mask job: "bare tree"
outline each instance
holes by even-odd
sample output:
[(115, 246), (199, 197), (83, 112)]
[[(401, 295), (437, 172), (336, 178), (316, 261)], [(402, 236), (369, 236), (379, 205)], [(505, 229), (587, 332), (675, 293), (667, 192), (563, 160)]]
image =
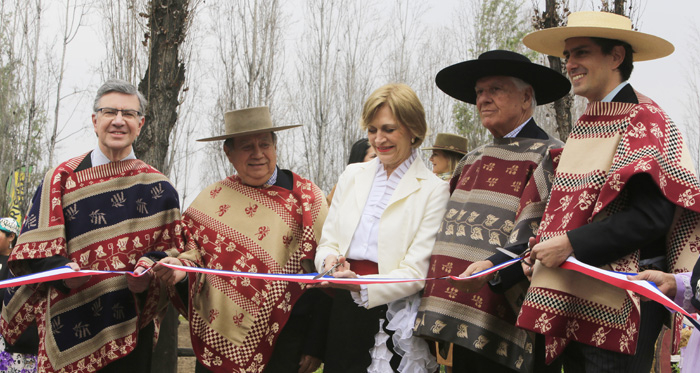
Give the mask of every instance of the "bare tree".
[(107, 56), (101, 63), (99, 69), (102, 81), (114, 78), (122, 79), (134, 83), (139, 81), (144, 74), (148, 61), (148, 39), (150, 35), (146, 23), (149, 0), (114, 0), (97, 2), (102, 18), (104, 43)]
[(65, 15), (63, 19), (63, 31), (61, 43), (61, 55), (56, 80), (56, 95), (54, 111), (53, 126), (49, 139), (48, 150), (49, 159), (48, 162), (49, 167), (53, 166), (54, 158), (54, 151), (57, 141), (60, 108), (62, 99), (62, 88), (64, 80), (66, 54), (68, 46), (77, 34), (79, 29), (82, 25), (83, 18), (87, 13), (88, 8), (86, 3), (73, 2), (70, 0), (65, 0)]
[(151, 0), (148, 15), (149, 58), (148, 67), (138, 87), (139, 91), (143, 93), (149, 102), (145, 115), (146, 123), (141, 130), (141, 134), (134, 143), (134, 151), (140, 159), (158, 169), (167, 170), (166, 159), (170, 143), (170, 134), (178, 119), (177, 109), (180, 103), (179, 98), (182, 86), (185, 80), (185, 66), (180, 54), (180, 47), (185, 39), (190, 20), (190, 0)]
[[(214, 38), (216, 57), (215, 61), (210, 68), (216, 87), (215, 107), (209, 116), (210, 120), (209, 132), (213, 136), (224, 132), (224, 112), (232, 110), (260, 106), (269, 106), (275, 119), (274, 94), (280, 83), (283, 59), (282, 36), (284, 18), (279, 1), (244, 0), (234, 2), (220, 1), (211, 5), (208, 13), (211, 25), (209, 29)], [(209, 170), (204, 178), (207, 184), (223, 178), (233, 173), (233, 168), (223, 153), (220, 142), (213, 142), (206, 145), (207, 162), (205, 167)]]
[[(546, 0), (546, 7), (544, 12), (540, 12), (536, 7), (533, 19), (533, 25), (536, 30), (554, 27), (564, 26), (564, 20), (568, 15), (568, 1), (560, 2), (554, 0)], [(565, 142), (568, 137), (572, 126), (572, 109), (574, 101), (573, 93), (569, 93), (552, 104), (555, 112), (556, 125), (556, 129), (560, 139)], [(565, 65), (560, 57), (550, 56), (546, 57), (552, 70), (565, 74)]]
[[(480, 54), (493, 49), (504, 49), (528, 54), (520, 41), (530, 28), (522, 10), (523, 2), (519, 0), (481, 0), (471, 4), (471, 8), (465, 6), (460, 9), (457, 16), (458, 23), (453, 27), (458, 39), (467, 41), (460, 46), (459, 54), (465, 54), (467, 59), (477, 58)], [(458, 102), (454, 105), (452, 113), (458, 133), (468, 138), (469, 149), (473, 149), (491, 140), (490, 134), (481, 124), (475, 105)]]
[[(42, 27), (41, 21), (44, 10), (42, 0), (36, 0), (26, 3), (23, 16), (19, 51), (23, 52), (22, 60), (23, 60), (24, 73), (21, 81), (27, 86), (22, 86), (23, 99), (27, 110), (25, 136), (22, 163), (24, 175), (24, 188), (23, 195), (27, 197), (35, 185), (30, 179), (32, 168), (36, 168), (39, 158), (40, 151), (37, 145), (41, 138), (43, 125), (46, 121), (45, 112), (45, 92), (39, 86), (42, 72), (38, 70), (39, 62), (40, 39)], [(25, 198), (22, 202), (20, 210), (25, 214), (30, 198)]]
[(312, 0), (306, 3), (305, 18), (307, 22), (302, 44), (297, 49), (301, 51), (297, 68), (297, 81), (295, 99), (292, 104), (293, 116), (298, 123), (304, 123), (302, 138), (304, 165), (297, 171), (314, 181), (321, 189), (330, 190), (335, 180), (330, 177), (342, 161), (336, 156), (329, 155), (329, 147), (333, 146), (331, 134), (339, 116), (335, 107), (337, 81), (335, 71), (338, 66), (338, 57), (336, 43), (340, 29), (336, 21), (345, 7), (345, 2), (327, 2), (320, 0)]
[(427, 33), (426, 27), (422, 22), (421, 16), (427, 10), (425, 4), (421, 2), (410, 2), (406, 0), (395, 0), (390, 19), (389, 30), (384, 31), (389, 35), (386, 46), (390, 53), (386, 58), (386, 63), (382, 65), (387, 68), (384, 72), (386, 76), (385, 82), (402, 82), (412, 86), (416, 84), (418, 77), (416, 73), (417, 66), (415, 65), (416, 55), (422, 52), (414, 45), (418, 45), (420, 36)]
[(691, 41), (690, 45), (696, 47), (690, 49), (693, 51), (690, 56), (686, 70), (688, 71), (687, 76), (687, 101), (685, 121), (686, 125), (684, 127), (690, 152), (695, 165), (695, 170), (700, 169), (700, 126), (696, 125), (700, 122), (700, 53), (697, 47), (700, 46), (700, 31), (694, 24), (691, 30)]
[(337, 99), (334, 106), (338, 112), (335, 128), (336, 137), (338, 141), (333, 141), (334, 146), (325, 149), (338, 161), (337, 166), (329, 171), (329, 178), (334, 181), (344, 169), (345, 163), (349, 156), (351, 145), (357, 140), (366, 136), (359, 126), (362, 107), (365, 99), (371, 92), (373, 83), (376, 79), (378, 58), (377, 54), (366, 52), (380, 49), (382, 39), (377, 37), (381, 30), (375, 25), (379, 24), (377, 17), (377, 5), (367, 0), (349, 2), (344, 11), (340, 12), (337, 21), (340, 25), (338, 36), (337, 51), (339, 56), (336, 72), (337, 86)]

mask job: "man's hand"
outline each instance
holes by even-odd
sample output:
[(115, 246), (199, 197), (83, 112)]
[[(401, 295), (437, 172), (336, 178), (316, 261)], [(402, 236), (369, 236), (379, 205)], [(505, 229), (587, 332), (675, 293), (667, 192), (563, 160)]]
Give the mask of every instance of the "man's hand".
[(173, 257), (166, 257), (159, 260), (159, 262), (154, 266), (153, 270), (158, 278), (162, 281), (169, 285), (173, 285), (179, 282), (185, 278), (186, 272), (179, 270), (175, 270), (165, 266), (160, 263), (163, 263), (182, 266), (182, 262), (178, 259)]
[[(91, 276), (85, 276), (81, 277), (70, 278), (63, 280), (65, 286), (70, 289), (74, 289), (79, 287), (83, 285), (90, 280)], [(81, 270), (78, 264), (74, 262), (70, 262), (66, 265), (75, 271)]]
[[(148, 289), (151, 280), (152, 274), (149, 270), (145, 275), (137, 277), (126, 274), (126, 278), (128, 287), (131, 292), (136, 293), (141, 293)], [(136, 274), (140, 274), (147, 269), (142, 266), (138, 266), (133, 272)]]
[[(454, 287), (461, 291), (468, 292), (477, 292), (489, 281), (496, 275), (494, 273), (489, 275), (471, 279), (457, 281), (457, 280), (448, 279)], [(473, 274), (490, 268), (494, 266), (492, 262), (488, 260), (478, 261), (473, 263), (462, 273), (457, 277), (465, 278)]]
[(313, 373), (318, 369), (322, 362), (321, 360), (315, 357), (308, 355), (302, 355), (299, 365), (300, 366), (298, 372), (301, 373)]
[[(663, 294), (673, 300), (675, 298), (677, 290), (675, 276), (671, 274), (655, 270), (646, 270), (636, 275), (628, 275), (626, 279), (637, 281), (645, 280), (654, 283)], [(649, 299), (642, 296), (642, 300), (648, 301)]]
[(539, 260), (541, 264), (547, 267), (554, 268), (559, 267), (567, 258), (573, 254), (573, 249), (567, 235), (565, 234), (536, 244), (532, 248), (530, 257), (525, 259), (529, 261), (530, 264), (534, 264), (534, 260)]

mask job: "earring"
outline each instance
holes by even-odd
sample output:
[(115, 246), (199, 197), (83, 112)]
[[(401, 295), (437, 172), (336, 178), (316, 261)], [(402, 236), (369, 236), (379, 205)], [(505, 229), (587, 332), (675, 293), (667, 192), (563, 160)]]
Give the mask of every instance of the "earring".
[(416, 140), (415, 136), (413, 139), (412, 137), (411, 143), (414, 144)]

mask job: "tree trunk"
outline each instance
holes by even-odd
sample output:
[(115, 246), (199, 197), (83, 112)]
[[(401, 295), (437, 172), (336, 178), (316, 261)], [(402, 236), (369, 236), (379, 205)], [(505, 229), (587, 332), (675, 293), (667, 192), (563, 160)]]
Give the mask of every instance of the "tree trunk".
[[(571, 113), (574, 99), (571, 92), (553, 103), (557, 125), (557, 131), (561, 141), (566, 142), (572, 127), (572, 115)], [(547, 0), (545, 12), (543, 15), (543, 22), (544, 28), (550, 28), (562, 25), (562, 20), (559, 15), (558, 10), (558, 5), (556, 0)], [(565, 65), (559, 57), (552, 56), (548, 56), (550, 68), (560, 73), (565, 74)]]
[[(137, 157), (157, 169), (167, 171), (166, 158), (169, 147), (170, 134), (178, 119), (179, 94), (185, 79), (185, 66), (179, 55), (180, 47), (185, 38), (188, 20), (189, 0), (152, 0), (150, 4), (149, 25), (150, 48), (148, 69), (139, 85), (139, 89), (149, 101), (145, 115), (146, 120), (140, 135), (133, 145)], [(159, 340), (154, 351), (152, 368), (152, 372), (177, 372), (177, 328), (178, 322), (176, 313), (171, 310), (166, 315), (166, 319), (161, 325)]]
[(152, 0), (149, 15), (150, 43), (149, 64), (144, 77), (139, 85), (139, 89), (149, 102), (145, 115), (146, 122), (133, 146), (138, 158), (160, 170), (167, 170), (166, 163), (166, 156), (168, 152), (170, 134), (178, 119), (177, 108), (179, 104), (179, 94), (185, 79), (185, 66), (179, 56), (179, 47), (184, 41), (188, 19), (188, 10), (189, 0)]
[[(557, 125), (557, 130), (560, 140), (565, 142), (570, 134), (572, 126), (572, 116), (571, 112), (574, 98), (571, 93), (567, 93), (565, 96), (555, 101), (553, 104), (555, 111), (555, 117)], [(561, 59), (554, 56), (548, 56), (550, 68), (561, 73), (565, 70)]]

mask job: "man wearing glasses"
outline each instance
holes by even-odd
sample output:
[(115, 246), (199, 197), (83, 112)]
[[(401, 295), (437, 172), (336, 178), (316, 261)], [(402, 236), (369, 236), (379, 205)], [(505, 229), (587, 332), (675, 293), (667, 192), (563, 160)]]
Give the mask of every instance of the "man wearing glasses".
[[(92, 122), (99, 142), (93, 151), (71, 159), (48, 171), (34, 196), (16, 246), (9, 259), (9, 265), (15, 275), (25, 275), (63, 266), (75, 269), (145, 272), (160, 258), (181, 249), (179, 198), (177, 192), (164, 175), (135, 157), (132, 145), (146, 121), (142, 113), (147, 102), (132, 84), (120, 80), (109, 80), (99, 89), (93, 107)], [(160, 293), (160, 284), (150, 271), (139, 277), (127, 275), (79, 277), (43, 283), (39, 286), (22, 286), (7, 292), (0, 322), (0, 332), (11, 345), (33, 323), (37, 326), (40, 341), (38, 359), (38, 371), (113, 372), (150, 372), (155, 317), (167, 301), (167, 297)]]

